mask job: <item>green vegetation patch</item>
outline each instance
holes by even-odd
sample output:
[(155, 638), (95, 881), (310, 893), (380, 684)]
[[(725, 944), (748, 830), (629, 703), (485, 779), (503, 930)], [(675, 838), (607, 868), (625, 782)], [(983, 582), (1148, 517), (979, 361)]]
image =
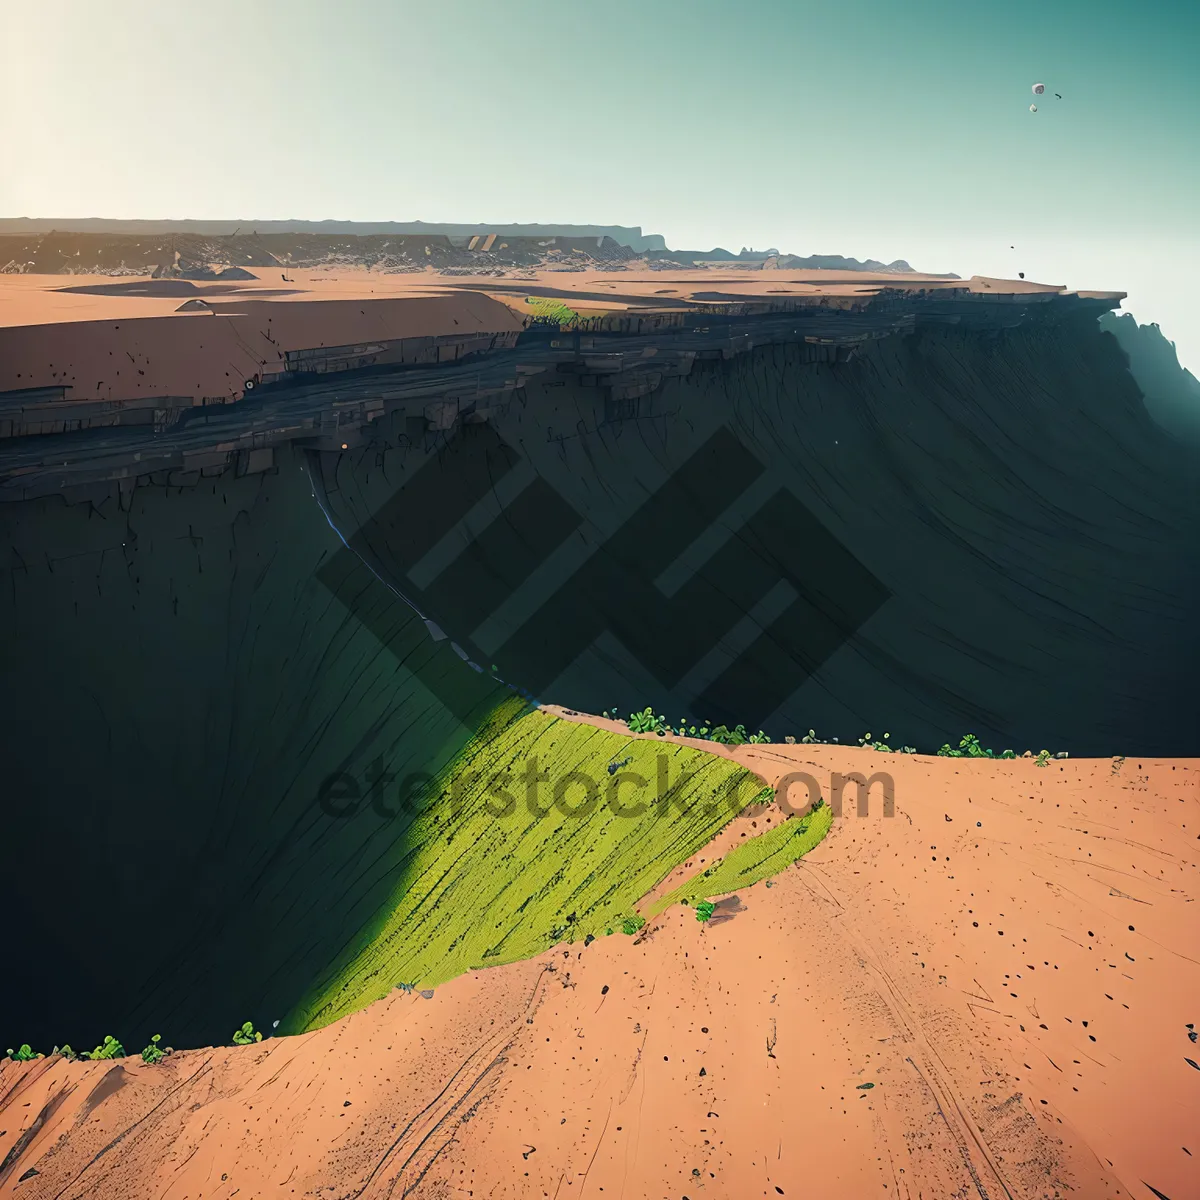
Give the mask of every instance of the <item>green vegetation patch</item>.
[(251, 1021), (245, 1021), (241, 1027), (232, 1034), (232, 1041), (234, 1045), (249, 1045), (262, 1041), (262, 1033), (256, 1030)]
[(161, 1062), (166, 1056), (167, 1052), (160, 1047), (161, 1035), (156, 1033), (151, 1038), (150, 1042), (141, 1052), (141, 1056), (144, 1062), (151, 1065)]
[(731, 852), (685, 882), (678, 888), (654, 902), (647, 913), (650, 918), (659, 915), (675, 903), (701, 904), (711, 897), (726, 895), (778, 874), (811, 850), (826, 836), (833, 822), (829, 805), (822, 804), (803, 816), (786, 818), (781, 824), (735, 847)]
[(603, 314), (592, 314), (590, 318), (571, 308), (559, 299), (532, 296), (526, 298), (525, 303), (532, 311), (535, 318), (550, 323), (556, 323), (562, 326), (570, 326), (585, 322)]
[(92, 1060), (103, 1060), (121, 1058), (125, 1057), (125, 1051), (122, 1043), (111, 1035), (106, 1035), (103, 1043), (99, 1045), (91, 1052), (84, 1052), (81, 1057)]
[(429, 989), (471, 969), (527, 959), (554, 945), (629, 928), (634, 906), (679, 864), (704, 847), (729, 820), (758, 797), (763, 781), (733, 762), (674, 742), (632, 738), (535, 711), (507, 724), (498, 722), (471, 741), (413, 816), (402, 873), (384, 917), (287, 1018), (281, 1033), (318, 1028), (366, 1005), (400, 985)]
[(732, 745), (771, 743), (771, 738), (761, 730), (756, 733), (750, 733), (742, 722), (731, 728), (723, 724), (713, 726), (710, 722), (705, 721), (698, 725), (686, 717), (681, 718), (677, 726), (672, 726), (663, 715), (655, 713), (651, 706), (642, 710), (632, 713), (626, 718), (618, 717), (616, 708), (604, 714), (627, 724), (631, 731), (637, 733), (654, 733), (660, 736), (674, 735)]
[(7, 1052), (7, 1056), (10, 1060), (20, 1062), (34, 1061), (44, 1057), (42, 1054), (34, 1052), (29, 1044), (25, 1043), (16, 1049), (8, 1048)]

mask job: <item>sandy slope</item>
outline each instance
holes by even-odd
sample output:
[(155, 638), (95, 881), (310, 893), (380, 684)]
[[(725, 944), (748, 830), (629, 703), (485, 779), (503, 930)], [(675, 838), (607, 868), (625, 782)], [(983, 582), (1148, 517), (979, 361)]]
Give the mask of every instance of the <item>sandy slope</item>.
[(1069, 761), (1050, 765), (886, 756), (849, 748), (758, 746), (733, 753), (770, 780), (804, 763), (826, 785), (831, 769), (891, 769), (896, 783), (896, 816), (846, 811), (824, 844), (780, 878), (742, 893), (744, 912), (707, 928), (677, 908), (634, 939), (618, 935), (456, 980), (427, 999), (399, 994), (318, 1033), (248, 1047), (178, 1053), (161, 1065), (47, 1062), (0, 1066), (0, 1195), (151, 1197), (646, 1197), (973, 1198), (1074, 1196), (1184, 1199), (1200, 1195), (1200, 1068), (1185, 1023), (1200, 1025), (1200, 916), (1194, 906), (1200, 830), (1200, 765), (1193, 762)]
[[(634, 308), (643, 313), (676, 311), (704, 302), (777, 304), (782, 300), (847, 307), (865, 304), (883, 291), (1056, 295), (1064, 288), (1025, 281), (957, 280), (844, 271), (771, 272), (690, 270), (674, 272), (540, 272), (519, 278), (386, 274), (351, 268), (334, 270), (261, 268), (254, 279), (234, 283), (52, 275), (0, 275), (0, 391), (67, 387), (72, 400), (126, 401), (151, 396), (230, 401), (244, 397), (246, 382), (278, 370), (288, 351), (335, 346), (369, 346), (410, 338), (514, 333), (530, 315), (526, 296), (559, 297), (591, 316)], [(199, 301), (208, 306), (197, 310), (182, 307)]]

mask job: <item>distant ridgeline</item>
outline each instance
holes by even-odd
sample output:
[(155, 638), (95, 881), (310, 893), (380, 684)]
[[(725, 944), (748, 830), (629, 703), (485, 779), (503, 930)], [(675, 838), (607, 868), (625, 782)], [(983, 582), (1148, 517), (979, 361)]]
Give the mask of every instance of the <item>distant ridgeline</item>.
[(53, 232), (134, 235), (187, 234), (206, 237), (228, 237), (238, 233), (279, 234), (306, 234), (320, 236), (438, 236), (467, 238), (481, 233), (541, 238), (551, 237), (608, 238), (637, 251), (666, 249), (662, 235), (643, 234), (641, 227), (558, 224), (467, 224), (457, 223), (264, 220), (223, 221), (185, 220), (180, 221), (28, 218), (0, 218), (0, 235), (45, 235)]
[(718, 247), (708, 251), (670, 251), (661, 235), (643, 233), (640, 227), (587, 225), (457, 224), (413, 222), (171, 221), (68, 220), (12, 218), (0, 220), (0, 273), (79, 273), (179, 275), (190, 278), (214, 278), (219, 268), (339, 265), (398, 271), (432, 269), (450, 273), (525, 266), (619, 266), (642, 259), (653, 266), (689, 267), (723, 263), (791, 269), (832, 269), (902, 274), (914, 271), (903, 259), (888, 264), (833, 255), (800, 256), (743, 248), (738, 255)]

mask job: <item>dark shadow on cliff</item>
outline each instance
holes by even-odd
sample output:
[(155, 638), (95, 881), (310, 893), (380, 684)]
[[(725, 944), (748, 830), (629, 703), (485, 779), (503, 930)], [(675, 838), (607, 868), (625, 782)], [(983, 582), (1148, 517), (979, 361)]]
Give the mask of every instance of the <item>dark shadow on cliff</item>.
[[(929, 752), (971, 731), (987, 745), (1088, 755), (1190, 755), (1198, 752), (1193, 695), (1200, 658), (1200, 496), (1194, 450), (1152, 422), (1121, 348), (1087, 316), (987, 334), (945, 324), (870, 344), (851, 362), (830, 363), (799, 344), (766, 347), (729, 362), (706, 363), (627, 403), (577, 381), (541, 377), (492, 410), (488, 423), (438, 433), (404, 411), (379, 419), (361, 450), (319, 455), (320, 493), (345, 543), (322, 514), (304, 451), (278, 452), (276, 473), (134, 489), (128, 508), (37, 500), (1, 509), (0, 618), (11, 632), (0, 653), (0, 717), (6, 736), (6, 823), (0, 850), (0, 904), (7, 919), (6, 986), (0, 994), (0, 1045), (94, 1044), (111, 1032), (136, 1051), (154, 1031), (179, 1047), (224, 1040), (247, 1018), (266, 1030), (369, 928), (395, 887), (407, 849), (405, 820), (377, 813), (370, 781), (435, 776), (511, 693), (494, 675), (579, 711), (654, 709), (668, 717), (759, 724), (778, 740), (810, 729), (851, 742), (870, 729)], [(319, 802), (326, 779), (347, 774), (359, 796), (338, 785), (334, 816)]]
[(274, 475), (218, 480), (195, 488), (139, 488), (129, 512), (43, 501), (1, 512), (8, 551), (0, 600), (25, 634), (7, 643), (0, 668), (0, 715), (6, 731), (5, 834), (0, 851), (0, 911), (5, 912), (7, 967), (0, 1002), (4, 1044), (93, 1046), (110, 1032), (135, 1051), (156, 1031), (177, 1047), (224, 1042), (246, 1018), (267, 1031), (311, 985), (316, 972), (346, 952), (392, 893), (405, 858), (412, 807), (399, 802), (404, 789), (420, 792), (512, 692), (463, 666), (447, 642), (435, 643), (420, 618), (339, 545), (316, 507), (297, 453)]
[(1200, 448), (1200, 381), (1188, 370), (1180, 365), (1174, 344), (1165, 338), (1157, 324), (1139, 325), (1132, 314), (1103, 314), (1100, 320), (1101, 329), (1113, 335), (1128, 358), (1130, 372), (1143, 394), (1147, 411), (1158, 426), (1174, 437)]

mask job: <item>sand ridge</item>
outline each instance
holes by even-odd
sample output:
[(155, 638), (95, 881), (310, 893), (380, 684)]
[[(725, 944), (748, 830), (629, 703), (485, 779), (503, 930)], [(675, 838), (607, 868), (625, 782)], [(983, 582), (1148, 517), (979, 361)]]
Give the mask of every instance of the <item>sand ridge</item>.
[[(779, 878), (744, 891), (733, 919), (705, 927), (685, 908), (672, 909), (632, 938), (621, 934), (456, 979), (429, 998), (398, 993), (322, 1031), (254, 1046), (176, 1053), (162, 1065), (43, 1062), (0, 1065), (0, 1196), (416, 1195), (421, 1196), (749, 1196), (1048, 1197), (1185, 1197), (1200, 1194), (1200, 1073), (1187, 1028), (1200, 987), (1195, 871), (1200, 852), (1200, 763), (983, 761), (880, 754), (855, 748), (765, 745), (723, 750), (771, 781), (800, 765), (820, 778), (834, 770), (892, 771), (896, 816), (847, 807), (826, 841)], [(42, 1115), (43, 1123), (14, 1157), (14, 1146)]]

